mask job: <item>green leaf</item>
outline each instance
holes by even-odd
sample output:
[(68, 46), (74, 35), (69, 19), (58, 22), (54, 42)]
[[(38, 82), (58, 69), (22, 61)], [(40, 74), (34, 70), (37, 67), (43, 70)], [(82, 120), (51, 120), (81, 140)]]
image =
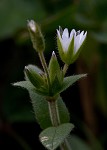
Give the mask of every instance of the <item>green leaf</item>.
[(67, 77), (65, 77), (63, 82), (63, 86), (60, 92), (63, 92), (65, 90), (74, 83), (80, 79), (87, 76), (87, 74), (78, 74), (80, 75), (75, 75)]
[(70, 115), (66, 106), (61, 97), (59, 97), (57, 101), (58, 105), (59, 114), (60, 118), (60, 122), (62, 123), (66, 123), (70, 122)]
[(44, 146), (46, 148), (49, 150), (53, 150), (57, 148), (64, 140), (69, 134), (74, 127), (72, 124), (68, 123), (64, 124), (63, 124), (57, 127), (50, 127), (41, 132), (41, 134), (39, 136), (41, 142)]
[[(42, 96), (32, 91), (29, 91), (30, 96), (32, 103), (35, 115), (37, 121), (40, 125), (42, 129), (44, 129), (50, 126), (52, 126), (52, 124), (50, 118), (48, 106), (48, 104), (44, 96)], [(59, 111), (59, 115), (60, 117), (61, 123), (66, 123), (70, 121), (70, 118), (69, 113), (64, 103), (61, 98), (60, 96), (57, 100), (58, 104)]]
[(50, 126), (52, 126), (52, 124), (50, 118), (48, 107), (48, 103), (45, 98), (45, 97), (38, 94), (30, 90), (29, 89), (29, 93), (33, 107), (34, 112), (36, 120), (39, 124), (42, 129), (44, 129)]
[(31, 83), (30, 81), (22, 81), (18, 82), (12, 84), (15, 86), (21, 87), (28, 90), (34, 90), (35, 88)]
[[(52, 126), (51, 122), (48, 108), (48, 104), (45, 98), (45, 96), (40, 95), (37, 93), (36, 92), (34, 86), (28, 81), (22, 81), (15, 83), (12, 85), (17, 86), (27, 89), (29, 93), (33, 107), (34, 113), (37, 121), (40, 125), (42, 129), (44, 129), (50, 126)], [(66, 123), (70, 121), (70, 116), (67, 108), (61, 97), (58, 97), (57, 102), (59, 111), (59, 115), (60, 117), (61, 123)]]
[(48, 96), (49, 94), (47, 90), (48, 89), (44, 87), (38, 88), (40, 89), (35, 88), (31, 82), (29, 80), (28, 82), (28, 78), (27, 81), (22, 81), (14, 83), (13, 82), (13, 86), (16, 86), (21, 87), (28, 90), (29, 92), (29, 90), (35, 92), (33, 93), (37, 93), (43, 96)]

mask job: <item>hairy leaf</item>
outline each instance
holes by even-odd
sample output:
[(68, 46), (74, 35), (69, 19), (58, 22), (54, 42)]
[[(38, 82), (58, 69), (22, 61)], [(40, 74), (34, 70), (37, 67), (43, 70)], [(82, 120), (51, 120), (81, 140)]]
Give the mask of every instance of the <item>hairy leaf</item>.
[[(28, 81), (23, 81), (15, 83), (12, 85), (17, 86), (27, 89), (29, 93), (33, 107), (34, 112), (35, 116), (35, 117), (37, 121), (40, 125), (42, 129), (44, 129), (50, 126), (52, 126), (50, 118), (48, 106), (48, 102), (46, 100), (45, 96), (40, 95), (37, 93), (36, 92), (33, 85)], [(59, 114), (61, 123), (66, 123), (70, 121), (70, 118), (68, 110), (61, 97), (59, 96), (57, 100), (57, 105), (59, 110)]]
[(74, 83), (80, 79), (87, 76), (87, 74), (78, 74), (80, 75), (75, 75), (67, 77), (65, 77), (63, 82), (63, 86), (60, 92), (63, 92), (65, 90)]
[[(50, 118), (48, 104), (44, 96), (38, 95), (37, 93), (30, 91), (29, 92), (32, 103), (35, 115), (37, 121), (40, 125), (42, 129), (44, 129), (50, 126), (52, 126), (51, 120)], [(61, 98), (60, 96), (57, 101), (58, 105), (60, 119), (61, 121), (61, 123), (66, 123), (70, 121), (70, 118), (69, 113), (64, 103)]]
[(50, 127), (41, 132), (41, 134), (39, 136), (41, 142), (44, 146), (46, 148), (49, 150), (53, 150), (57, 148), (64, 140), (69, 134), (74, 127), (73, 125), (69, 123), (64, 123), (66, 124), (63, 124), (57, 127)]

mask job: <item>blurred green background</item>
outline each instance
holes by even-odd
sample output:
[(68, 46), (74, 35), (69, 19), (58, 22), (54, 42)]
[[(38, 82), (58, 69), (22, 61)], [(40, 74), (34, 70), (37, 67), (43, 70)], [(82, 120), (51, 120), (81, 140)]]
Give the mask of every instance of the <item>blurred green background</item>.
[[(27, 28), (27, 20), (33, 19), (40, 24), (45, 38), (46, 44), (46, 48), (45, 55), (48, 63), (53, 50), (55, 51), (58, 57), (59, 57), (57, 50), (56, 39), (56, 30), (60, 24), (63, 28), (67, 27), (70, 31), (73, 27), (77, 30), (83, 30), (88, 32), (88, 34), (86, 42), (80, 56), (76, 62), (70, 66), (67, 75), (83, 73), (88, 73), (87, 78), (81, 80), (62, 94), (62, 96), (70, 112), (71, 116), (71, 122), (75, 124), (75, 128), (72, 134), (72, 144), (73, 150), (101, 150), (106, 149), (107, 143), (107, 0), (0, 0), (0, 150), (5, 150), (8, 145), (8, 149), (23, 150), (34, 150), (38, 145), (39, 149), (44, 149), (41, 145), (39, 141), (38, 136), (41, 130), (39, 126), (35, 121), (35, 119), (30, 100), (27, 91), (14, 87), (10, 84), (24, 79), (23, 70), (25, 65), (31, 64), (35, 64), (41, 67), (39, 59), (36, 52), (33, 50), (31, 42), (29, 36)], [(63, 64), (59, 58), (59, 60), (62, 67)]]

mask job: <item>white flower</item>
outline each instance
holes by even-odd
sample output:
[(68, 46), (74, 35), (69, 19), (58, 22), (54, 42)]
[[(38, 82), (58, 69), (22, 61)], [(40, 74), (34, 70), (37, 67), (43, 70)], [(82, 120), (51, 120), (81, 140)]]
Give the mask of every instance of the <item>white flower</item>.
[(79, 49), (83, 43), (86, 37), (87, 33), (87, 30), (84, 34), (84, 31), (81, 32), (79, 31), (76, 32), (75, 29), (72, 29), (71, 33), (70, 31), (70, 35), (67, 28), (63, 29), (65, 30), (63, 31), (60, 26), (58, 31), (57, 29), (57, 34), (61, 44), (64, 52), (67, 52), (69, 48), (70, 44), (71, 43), (73, 38), (74, 38), (74, 46), (73, 53), (76, 54), (76, 53)]
[(67, 28), (66, 27), (63, 31), (61, 27), (59, 27), (59, 31), (57, 28), (57, 43), (59, 54), (63, 62), (69, 65), (73, 63), (78, 57), (81, 50), (81, 46), (82, 46), (85, 40), (87, 35), (87, 30), (84, 34), (84, 31), (80, 32), (80, 30), (76, 32), (75, 29), (72, 29), (70, 33), (69, 33)]
[(29, 21), (28, 19), (28, 26), (30, 29), (31, 30), (34, 32), (36, 31), (36, 26), (34, 21), (32, 20)]

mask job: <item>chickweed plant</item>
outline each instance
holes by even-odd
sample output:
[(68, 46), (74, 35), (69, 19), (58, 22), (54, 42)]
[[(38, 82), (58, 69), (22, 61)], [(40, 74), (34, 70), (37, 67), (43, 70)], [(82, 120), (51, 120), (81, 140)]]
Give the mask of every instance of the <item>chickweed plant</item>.
[(60, 94), (72, 85), (78, 80), (84, 77), (86, 77), (86, 74), (80, 74), (76, 75), (66, 76), (66, 73), (70, 64), (74, 63), (78, 57), (81, 51), (82, 47), (87, 35), (87, 32), (81, 31), (83, 32), (78, 31), (76, 32), (74, 28), (69, 34), (67, 27), (63, 30), (59, 25), (59, 29), (55, 30), (57, 31), (57, 42), (58, 52), (61, 59), (65, 66), (61, 67), (60, 68), (55, 52), (53, 51), (50, 59), (49, 64), (47, 64), (44, 56), (45, 46), (45, 41), (42, 33), (40, 27), (35, 21), (31, 20), (27, 24), (30, 36), (33, 46), (33, 47), (38, 54), (39, 57), (42, 65), (43, 69), (41, 69), (38, 67), (30, 64), (24, 68), (25, 81), (21, 81), (13, 84), (15, 85), (13, 86), (18, 86), (27, 89), (29, 93), (33, 108), (36, 120), (42, 129), (43, 129), (39, 136), (40, 141), (46, 149), (50, 150), (54, 150), (58, 148), (58, 147), (62, 150), (71, 150), (72, 148), (70, 144), (69, 143), (68, 137), (70, 136), (70, 132), (73, 130), (74, 126), (71, 122), (70, 124), (70, 118), (68, 110)]

